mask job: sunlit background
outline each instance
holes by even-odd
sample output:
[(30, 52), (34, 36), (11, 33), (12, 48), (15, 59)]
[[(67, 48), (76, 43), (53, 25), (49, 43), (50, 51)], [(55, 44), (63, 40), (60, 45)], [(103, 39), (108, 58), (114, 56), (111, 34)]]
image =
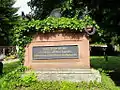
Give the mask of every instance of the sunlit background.
[(29, 6), (28, 8), (27, 2), (31, 0), (16, 0), (16, 3), (12, 6), (14, 7), (18, 7), (19, 9), (17, 13), (19, 15), (21, 15), (22, 10), (25, 14), (27, 14), (31, 11), (30, 8)]

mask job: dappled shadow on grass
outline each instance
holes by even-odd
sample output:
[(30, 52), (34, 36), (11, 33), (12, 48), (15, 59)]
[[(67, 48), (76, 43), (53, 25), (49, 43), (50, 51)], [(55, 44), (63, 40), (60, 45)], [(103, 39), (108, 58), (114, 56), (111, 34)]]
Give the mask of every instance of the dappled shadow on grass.
[(91, 57), (91, 62), (90, 60), (91, 64), (91, 67), (97, 69), (101, 69), (105, 71), (107, 71), (107, 73), (111, 78), (117, 86), (120, 86), (120, 76), (119, 78), (120, 74), (120, 58), (117, 56), (108, 56), (108, 61), (106, 61), (104, 57)]
[(120, 71), (120, 58), (116, 56), (108, 56), (108, 61), (105, 60), (104, 57), (91, 57), (90, 63), (91, 61), (91, 67), (97, 69), (101, 68), (101, 69), (105, 70), (109, 70)]
[(114, 71), (116, 72), (110, 72), (108, 73), (110, 77), (114, 82), (117, 86), (120, 86), (120, 72)]

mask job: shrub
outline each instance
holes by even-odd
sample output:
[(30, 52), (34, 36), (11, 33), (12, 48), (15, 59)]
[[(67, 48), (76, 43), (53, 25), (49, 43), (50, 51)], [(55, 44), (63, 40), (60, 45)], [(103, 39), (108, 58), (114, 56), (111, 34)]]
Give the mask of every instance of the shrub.
[(10, 90), (11, 89), (12, 90), (16, 87), (20, 85), (21, 85), (21, 78), (20, 80), (21, 76), (21, 75), (27, 68), (21, 65), (22, 66), (20, 66), (15, 70), (3, 76), (0, 81), (0, 88), (3, 90)]
[(23, 74), (21, 78), (22, 86), (30, 86), (32, 82), (33, 83), (37, 81), (37, 77), (34, 72), (29, 72), (24, 74)]

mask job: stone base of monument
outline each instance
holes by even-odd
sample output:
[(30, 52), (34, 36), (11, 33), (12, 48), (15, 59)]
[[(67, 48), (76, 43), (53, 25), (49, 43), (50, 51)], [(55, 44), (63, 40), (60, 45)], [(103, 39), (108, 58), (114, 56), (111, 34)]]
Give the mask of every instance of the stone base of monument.
[(39, 80), (48, 81), (66, 81), (79, 82), (83, 81), (88, 82), (92, 81), (101, 82), (101, 76), (99, 72), (99, 71), (92, 69), (41, 69), (37, 71), (36, 72), (37, 76)]

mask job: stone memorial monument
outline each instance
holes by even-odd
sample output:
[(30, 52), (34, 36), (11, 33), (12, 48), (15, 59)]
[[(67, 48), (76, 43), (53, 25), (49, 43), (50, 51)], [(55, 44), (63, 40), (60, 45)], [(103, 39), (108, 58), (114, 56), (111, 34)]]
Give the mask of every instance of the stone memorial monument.
[[(39, 80), (63, 80), (79, 82), (82, 81), (87, 81), (87, 82), (91, 81), (95, 81), (95, 80), (99, 82), (102, 80), (98, 71), (90, 68), (90, 63), (89, 40), (89, 35), (91, 35), (95, 33), (95, 28), (88, 26), (90, 27), (86, 27), (86, 25), (93, 25), (95, 24), (89, 16), (86, 15), (88, 14), (83, 15), (83, 16), (82, 20), (61, 17), (61, 12), (59, 8), (58, 9), (54, 9), (51, 13), (50, 16), (54, 17), (56, 18), (48, 18), (42, 21), (35, 21), (34, 23), (41, 26), (35, 27), (39, 29), (35, 35), (34, 35), (32, 40), (31, 43), (27, 44), (25, 48), (25, 56), (24, 65), (31, 68), (31, 69), (35, 70), (38, 76)], [(42, 33), (44, 29), (50, 32)], [(25, 30), (26, 30), (30, 27), (33, 28), (34, 24), (30, 26)], [(92, 29), (92, 33), (91, 31)]]
[(48, 33), (37, 33), (34, 37), (31, 43), (26, 46), (25, 51), (25, 60), (24, 65), (33, 69), (36, 70), (37, 75), (40, 80), (60, 80), (77, 81), (75, 82), (84, 81), (92, 81), (96, 80), (96, 81), (100, 82), (101, 78), (98, 71), (94, 70), (95, 69), (90, 69), (90, 63), (89, 42), (87, 33), (84, 32), (80, 33), (65, 32), (61, 32), (59, 29), (58, 32)]

